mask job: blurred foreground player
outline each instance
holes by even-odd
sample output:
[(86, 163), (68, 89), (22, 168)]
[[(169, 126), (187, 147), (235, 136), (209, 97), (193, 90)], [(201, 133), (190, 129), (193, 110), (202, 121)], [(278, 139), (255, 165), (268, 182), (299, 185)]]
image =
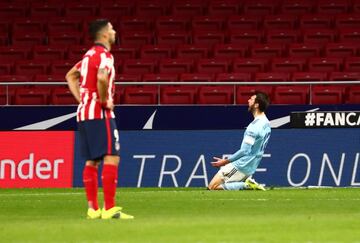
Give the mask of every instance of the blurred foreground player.
[(218, 172), (211, 181), (208, 187), (211, 190), (240, 190), (244, 189), (261, 190), (266, 190), (263, 186), (257, 183), (251, 176), (255, 171), (261, 160), (266, 146), (270, 137), (271, 131), (270, 124), (265, 114), (265, 111), (269, 104), (269, 98), (264, 92), (257, 92), (248, 99), (248, 110), (254, 116), (254, 120), (250, 123), (245, 132), (240, 149), (227, 159), (223, 159), (215, 157), (213, 158), (217, 161), (211, 163), (215, 167), (220, 167)]
[[(105, 219), (115, 218), (126, 219), (131, 219), (134, 217), (121, 212), (122, 208), (115, 205), (115, 198), (117, 183), (120, 146), (118, 131), (116, 127), (115, 116), (113, 112), (114, 107), (113, 98), (115, 88), (114, 83), (115, 72), (114, 67), (114, 59), (110, 52), (111, 46), (115, 41), (116, 33), (111, 23), (103, 18), (92, 22), (89, 27), (89, 32), (94, 42), (93, 47), (88, 50), (81, 60), (66, 75), (66, 79), (70, 90), (79, 104), (77, 111), (77, 119), (80, 138), (81, 153), (86, 160), (86, 162), (83, 172), (83, 182), (85, 187), (88, 204), (87, 218), (92, 219), (100, 218)], [(102, 180), (104, 199), (104, 207), (101, 211), (98, 204), (98, 165), (103, 160)]]

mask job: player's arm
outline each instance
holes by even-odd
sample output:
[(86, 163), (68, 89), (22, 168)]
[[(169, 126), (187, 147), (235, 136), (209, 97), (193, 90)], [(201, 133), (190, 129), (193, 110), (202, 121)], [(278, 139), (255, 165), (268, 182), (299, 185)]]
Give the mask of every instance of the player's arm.
[(71, 92), (79, 104), (80, 102), (80, 90), (79, 86), (80, 72), (77, 66), (79, 66), (79, 63), (78, 63), (70, 69), (67, 73), (65, 77), (66, 80), (69, 88)]
[(109, 109), (113, 110), (114, 106), (114, 105), (112, 101), (113, 100), (107, 99), (108, 81), (108, 76), (109, 78), (108, 72), (106, 68), (100, 68), (98, 69), (97, 78), (97, 87), (98, 91), (100, 98), (99, 96), (100, 104), (101, 102), (103, 108)]

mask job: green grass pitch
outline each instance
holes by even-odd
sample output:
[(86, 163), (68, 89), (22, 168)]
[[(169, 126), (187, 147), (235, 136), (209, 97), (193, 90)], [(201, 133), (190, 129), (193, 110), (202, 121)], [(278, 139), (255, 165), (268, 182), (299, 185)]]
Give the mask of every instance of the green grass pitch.
[[(360, 242), (360, 188), (296, 189), (275, 189), (264, 192), (260, 191), (208, 191), (198, 188), (122, 188), (117, 191), (117, 202), (124, 207), (124, 212), (135, 215), (135, 220), (128, 221), (120, 220), (89, 220), (85, 219), (86, 203), (83, 189), (1, 189), (0, 196), (0, 242), (170, 242), (291, 242)], [(99, 197), (102, 201), (102, 192)]]

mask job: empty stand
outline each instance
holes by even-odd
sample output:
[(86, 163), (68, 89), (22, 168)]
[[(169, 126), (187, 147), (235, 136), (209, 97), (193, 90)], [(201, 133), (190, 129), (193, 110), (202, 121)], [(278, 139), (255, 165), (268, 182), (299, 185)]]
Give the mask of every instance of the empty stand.
[(224, 43), (225, 41), (225, 33), (221, 31), (196, 30), (193, 32), (192, 39), (193, 43), (196, 44), (202, 44), (210, 46), (215, 45), (213, 44)]
[(125, 87), (123, 101), (124, 104), (137, 104), (146, 105), (157, 104), (158, 102), (158, 88), (156, 87), (147, 86), (141, 87), (134, 87), (128, 86), (130, 87)]
[(248, 101), (251, 96), (254, 95), (255, 91), (260, 91), (265, 92), (269, 97), (271, 102), (272, 98), (273, 88), (271, 85), (263, 86), (248, 85), (246, 86), (238, 86), (236, 89), (236, 104), (248, 104)]
[(281, 12), (285, 14), (297, 15), (301, 15), (312, 12), (314, 7), (314, 1), (310, 0), (284, 0), (280, 7), (281, 8)]
[(297, 17), (293, 15), (283, 14), (279, 15), (268, 15), (264, 17), (263, 26), (267, 29), (294, 29), (296, 25)]
[(272, 43), (289, 44), (298, 42), (299, 38), (299, 31), (290, 29), (282, 30), (276, 30), (270, 29), (272, 30), (268, 30), (266, 33), (265, 39), (266, 43)]
[(177, 46), (176, 51), (176, 57), (181, 58), (188, 58), (192, 59), (207, 58), (208, 56), (209, 51), (207, 45), (199, 45), (183, 44), (185, 45), (181, 45)]
[(171, 46), (165, 45), (144, 45), (141, 47), (140, 56), (142, 58), (158, 59), (165, 58), (171, 58), (172, 56), (173, 51)]
[(274, 13), (277, 6), (275, 1), (261, 0), (251, 0), (249, 1), (245, 1), (243, 8), (243, 10), (244, 14), (261, 15), (269, 15)]
[(344, 63), (344, 70), (350, 72), (360, 72), (360, 57), (346, 57)]
[[(90, 46), (86, 45), (71, 45), (68, 47), (67, 58), (70, 60), (81, 60), (83, 56), (89, 50)], [(111, 51), (114, 56), (113, 49), (116, 49), (116, 46), (113, 46), (111, 50)]]
[(300, 28), (305, 29), (313, 28), (317, 29), (321, 29), (322, 28), (327, 29), (332, 27), (333, 19), (333, 15), (321, 14), (307, 14), (300, 17), (300, 21), (299, 22)]
[(251, 30), (231, 29), (229, 32), (229, 41), (231, 44), (235, 44), (250, 45), (256, 43), (262, 43), (263, 39), (263, 31), (259, 30)]
[(219, 73), (223, 73), (228, 72), (229, 66), (229, 61), (228, 63), (227, 59), (199, 59), (196, 66), (197, 68), (197, 72), (202, 73), (212, 73), (214, 74)]
[(308, 104), (309, 100), (309, 86), (298, 86), (294, 85), (296, 86), (279, 86), (275, 87), (274, 97), (273, 104), (296, 104), (301, 105)]
[(215, 31), (224, 29), (223, 28), (224, 22), (224, 18), (219, 16), (194, 16), (192, 19), (191, 23), (192, 29), (210, 30)]
[(305, 70), (306, 60), (305, 58), (290, 57), (288, 58), (273, 58), (271, 64), (271, 70), (274, 72), (299, 72)]
[(158, 30), (187, 30), (190, 22), (188, 18), (181, 16), (158, 16), (155, 22), (155, 28)]
[(193, 71), (194, 67), (194, 61), (190, 59), (161, 59), (159, 63), (159, 73), (174, 74), (189, 73)]
[(82, 37), (77, 30), (73, 32), (51, 32), (49, 35), (48, 40), (48, 44), (53, 45), (61, 45), (65, 46), (74, 45), (78, 45), (82, 44)]
[(143, 75), (139, 74), (123, 74), (119, 73), (121, 74), (116, 74), (115, 79), (116, 77), (116, 81), (121, 82), (140, 82), (141, 80), (141, 76)]
[(64, 33), (69, 32), (75, 32), (81, 30), (82, 30), (83, 25), (83, 21), (81, 19), (74, 17), (52, 17), (47, 23), (47, 29), (49, 33), (53, 33), (60, 32)]
[(124, 60), (123, 67), (123, 73), (135, 74), (154, 73), (156, 65), (156, 64), (153, 60), (149, 59), (127, 59), (129, 60)]
[(308, 63), (308, 67), (309, 71), (320, 72), (325, 72), (340, 71), (342, 67), (342, 62), (343, 62), (342, 58), (330, 57), (325, 58), (317, 57), (313, 57), (309, 59)]
[(208, 13), (209, 15), (218, 16), (225, 16), (234, 15), (238, 14), (242, 4), (237, 1), (231, 1), (225, 0), (227, 1), (213, 1), (209, 3), (208, 9)]
[(316, 57), (321, 55), (321, 52), (322, 48), (320, 44), (310, 43), (302, 44), (304, 43), (293, 43), (289, 45), (288, 50), (288, 56), (291, 57)]
[(343, 102), (343, 87), (339, 86), (332, 85), (329, 85), (325, 86), (315, 86), (312, 88), (311, 97), (312, 104), (320, 105), (321, 104), (342, 104)]
[(40, 45), (44, 44), (45, 38), (45, 33), (39, 32), (30, 32), (26, 33), (20, 32), (14, 32), (12, 35), (12, 44), (14, 45), (23, 46), (27, 46)]
[(78, 59), (74, 60), (56, 60), (51, 62), (50, 67), (50, 73), (53, 74), (57, 74), (66, 75), (66, 73), (81, 59)]
[(247, 55), (248, 49), (246, 46), (239, 44), (216, 44), (214, 47), (214, 54), (213, 54), (215, 58), (227, 58), (229, 59), (239, 57), (244, 57)]
[(33, 17), (37, 17), (48, 18), (61, 15), (63, 10), (63, 3), (57, 3), (51, 2), (53, 3), (43, 2), (33, 2), (32, 4), (31, 2), (30, 12), (30, 16)]
[(360, 15), (356, 14), (340, 14), (336, 16), (335, 23), (335, 27), (338, 29), (358, 28), (360, 28)]
[(191, 39), (190, 35), (187, 31), (183, 30), (160, 30), (162, 31), (158, 31), (156, 38), (156, 43), (159, 44), (172, 45), (189, 44)]
[(40, 19), (26, 18), (20, 18), (22, 19), (17, 19), (13, 21), (12, 26), (12, 31), (15, 32), (29, 33), (32, 32), (40, 32), (40, 33), (44, 31), (44, 21)]
[(50, 104), (55, 105), (77, 105), (78, 103), (72, 94), (70, 90), (66, 87), (57, 87), (52, 90), (50, 100)]
[(128, 31), (126, 30), (136, 31), (151, 30), (153, 26), (153, 20), (150, 18), (140, 15), (135, 15), (137, 16), (125, 16), (121, 17), (119, 23), (119, 27), (121, 31)]
[(149, 2), (139, 2), (136, 4), (135, 13), (137, 16), (154, 17), (158, 16), (165, 15), (167, 14), (167, 10), (168, 6), (167, 6), (166, 2), (162, 1), (153, 1)]
[(261, 16), (253, 15), (230, 15), (227, 21), (227, 29), (232, 30), (257, 30), (262, 22), (262, 18)]
[(348, 10), (350, 6), (349, 6), (347, 1), (341, 0), (330, 0), (332, 1), (326, 0), (319, 0), (317, 6), (317, 12), (319, 13), (332, 14), (347, 13)]
[(346, 99), (346, 103), (351, 104), (359, 104), (360, 102), (360, 86), (350, 86), (352, 87), (348, 89), (348, 93)]
[(255, 44), (251, 46), (251, 48), (250, 52), (252, 57), (267, 57), (265, 58), (274, 57), (280, 57), (283, 55), (284, 51), (284, 45), (280, 44), (271, 43), (267, 44)]
[(50, 91), (45, 89), (24, 88), (17, 88), (15, 92), (15, 99), (14, 104), (17, 105), (47, 105), (50, 94)]
[(360, 72), (333, 72), (329, 74), (329, 80), (338, 81), (356, 81), (360, 80)]
[(184, 82), (210, 82), (214, 80), (214, 76), (213, 74), (205, 73), (182, 73), (180, 76), (179, 81)]
[(249, 73), (260, 72), (265, 72), (268, 68), (268, 62), (269, 62), (267, 58), (239, 58), (234, 60), (232, 68), (233, 72), (245, 72)]
[(360, 33), (359, 29), (355, 27), (356, 28), (351, 28), (339, 29), (339, 41), (342, 42), (359, 43), (360, 39)]
[(104, 1), (100, 3), (99, 12), (99, 16), (103, 17), (112, 18), (116, 18), (119, 16), (129, 16), (133, 14), (134, 5), (134, 1), (114, 1), (116, 2), (108, 1)]
[(303, 32), (303, 42), (306, 43), (318, 43), (322, 44), (330, 42), (334, 42), (337, 34), (337, 31), (332, 29), (305, 29)]
[(64, 59), (65, 55), (65, 49), (59, 46), (34, 46), (32, 55), (33, 59), (47, 61), (60, 60)]
[(67, 2), (65, 8), (64, 7), (64, 12), (65, 16), (70, 17), (83, 17), (94, 16), (96, 13), (97, 6), (94, 4), (90, 2), (86, 2), (86, 4), (81, 2), (77, 2), (73, 1), (75, 2)]
[(138, 57), (139, 55), (139, 48), (141, 47), (134, 45), (116, 45), (111, 48), (111, 52), (114, 57), (115, 63), (118, 59), (122, 60), (129, 59), (134, 59)]
[(203, 15), (204, 11), (204, 3), (201, 1), (175, 1), (172, 5), (172, 13), (173, 15), (184, 16), (194, 16)]
[(142, 81), (147, 82), (177, 82), (178, 80), (178, 74), (172, 74), (174, 73), (167, 74), (162, 73), (160, 74), (144, 74), (142, 80)]
[(291, 79), (294, 81), (326, 81), (327, 79), (327, 72), (294, 72)]
[(12, 47), (0, 47), (0, 58), (1, 60), (11, 62), (16, 61), (25, 60), (28, 58), (29, 54), (29, 48), (25, 46), (14, 46)]
[(247, 81), (251, 81), (252, 79), (252, 75), (249, 73), (218, 73), (216, 76), (216, 77), (215, 81), (222, 82), (236, 82)]
[(10, 75), (12, 72), (13, 67), (13, 63), (10, 62), (2, 59), (0, 61), (0, 75)]
[(201, 86), (199, 89), (198, 99), (198, 103), (201, 104), (234, 104), (234, 87), (232, 86)]
[(160, 104), (195, 104), (196, 100), (197, 89), (196, 87), (184, 86), (174, 86), (168, 87), (170, 86), (168, 86), (161, 87), (161, 89)]
[(26, 60), (24, 61), (17, 61), (15, 65), (15, 74), (22, 75), (26, 75), (30, 76), (38, 74), (47, 74), (49, 65), (49, 62), (45, 61)]
[(280, 81), (288, 81), (290, 80), (290, 76), (289, 73), (281, 72), (270, 72), (262, 73), (260, 72), (255, 74), (255, 81), (260, 81), (264, 82), (269, 81), (275, 81), (273, 82)]

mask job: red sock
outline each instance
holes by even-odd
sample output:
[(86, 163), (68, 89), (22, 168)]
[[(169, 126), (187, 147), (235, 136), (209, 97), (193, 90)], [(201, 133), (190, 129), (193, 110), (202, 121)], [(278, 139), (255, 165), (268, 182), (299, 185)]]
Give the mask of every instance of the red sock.
[(107, 210), (115, 206), (115, 196), (117, 184), (118, 172), (118, 166), (114, 165), (106, 164), (104, 164), (102, 174), (102, 181), (104, 197), (104, 201), (105, 205), (104, 206), (106, 210)]
[(95, 210), (99, 209), (98, 204), (98, 198), (97, 194), (98, 190), (98, 171), (96, 167), (87, 165), (84, 167), (83, 174), (83, 182), (85, 187), (87, 199), (89, 207), (94, 209)]

